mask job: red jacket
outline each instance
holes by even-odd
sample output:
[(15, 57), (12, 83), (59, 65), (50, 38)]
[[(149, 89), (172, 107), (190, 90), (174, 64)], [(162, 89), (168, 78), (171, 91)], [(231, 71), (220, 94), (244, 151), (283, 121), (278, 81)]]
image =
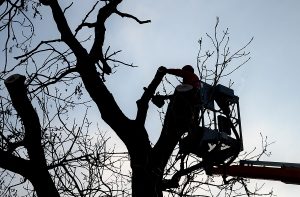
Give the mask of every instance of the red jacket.
[(183, 84), (188, 84), (193, 86), (193, 88), (199, 89), (200, 87), (200, 81), (197, 75), (191, 72), (185, 71), (181, 69), (167, 69), (167, 73), (170, 74), (178, 76), (183, 78)]

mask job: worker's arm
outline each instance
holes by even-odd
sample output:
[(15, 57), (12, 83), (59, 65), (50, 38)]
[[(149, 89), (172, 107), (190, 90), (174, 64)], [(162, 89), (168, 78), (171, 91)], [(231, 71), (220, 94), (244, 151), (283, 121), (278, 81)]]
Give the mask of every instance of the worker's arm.
[(167, 69), (166, 67), (162, 66), (160, 67), (159, 67), (158, 71), (169, 74), (184, 78), (184, 77), (188, 77), (192, 74), (191, 73), (184, 71), (181, 69)]
[(180, 69), (167, 69), (166, 67), (162, 66), (158, 69), (159, 72), (163, 72), (165, 74), (169, 74), (184, 78), (183, 79), (183, 83), (192, 85), (195, 88), (200, 88), (200, 82), (198, 76), (192, 72), (190, 72)]
[(166, 69), (166, 73), (180, 77), (184, 77), (184, 71), (183, 71), (180, 69)]
[(180, 77), (184, 78), (193, 79), (195, 74), (187, 71), (185, 71), (181, 69), (166, 69), (166, 73)]

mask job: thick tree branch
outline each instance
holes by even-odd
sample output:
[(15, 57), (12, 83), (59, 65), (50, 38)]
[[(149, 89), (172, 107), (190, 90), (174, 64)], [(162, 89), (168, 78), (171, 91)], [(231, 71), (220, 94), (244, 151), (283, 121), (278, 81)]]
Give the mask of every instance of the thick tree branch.
[(98, 11), (97, 20), (95, 24), (95, 39), (92, 47), (90, 53), (90, 58), (93, 63), (99, 62), (100, 60), (103, 66), (103, 70), (105, 74), (109, 74), (111, 73), (111, 69), (109, 65), (107, 63), (104, 57), (103, 49), (102, 49), (104, 42), (106, 29), (105, 26), (105, 21), (115, 12), (116, 8), (122, 1), (123, 0), (112, 0)]
[(157, 72), (154, 78), (150, 84), (149, 84), (148, 88), (143, 88), (145, 89), (144, 93), (141, 98), (141, 99), (137, 101), (138, 110), (137, 113), (136, 120), (142, 124), (144, 124), (147, 116), (148, 107), (149, 102), (153, 96), (158, 86), (162, 80), (165, 74), (163, 72), (157, 71)]
[(107, 4), (99, 10), (97, 17), (97, 20), (95, 24), (95, 39), (94, 43), (90, 52), (90, 56), (94, 59), (94, 61), (99, 59), (100, 57), (98, 56), (102, 55), (103, 56), (102, 50), (102, 46), (103, 46), (106, 28), (105, 27), (105, 21), (115, 12), (116, 8), (118, 5), (123, 0), (113, 0), (109, 3)]
[[(41, 140), (42, 136), (41, 127), (38, 116), (29, 99), (27, 96), (27, 90), (25, 84), (25, 77), (21, 75), (16, 74), (11, 76), (5, 80), (5, 86), (6, 86), (11, 98), (13, 106), (22, 120), (25, 130), (24, 145), (27, 150), (29, 156), (30, 162), (30, 168), (25, 169), (25, 177), (29, 179), (33, 185), (38, 195), (38, 196), (53, 197), (59, 197), (59, 195), (52, 180), (47, 168), (47, 164)], [(11, 160), (18, 160), (14, 156)]]
[(190, 91), (184, 92), (179, 91), (175, 90), (174, 95), (169, 104), (166, 115), (162, 131), (160, 136), (152, 151), (152, 155), (154, 164), (159, 170), (163, 171), (175, 147), (179, 141), (181, 137), (185, 132), (189, 132), (192, 126), (192, 119), (193, 113), (191, 103), (191, 94), (192, 95)]
[(50, 5), (51, 4), (51, 0), (40, 0), (40, 4), (41, 3), (46, 6)]
[(89, 65), (87, 60), (78, 65), (78, 69), (83, 82), (85, 86), (91, 97), (96, 104), (101, 114), (102, 119), (114, 130), (130, 151), (132, 151), (137, 148), (136, 144), (140, 144), (137, 146), (144, 146), (142, 149), (146, 147), (146, 149), (150, 148), (150, 145), (147, 133), (144, 129), (143, 125), (136, 125), (134, 121), (127, 118), (119, 107), (114, 98), (105, 85), (97, 72), (95, 65), (91, 63)]
[(111, 69), (106, 62), (102, 49), (104, 41), (105, 33), (105, 22), (115, 11), (118, 5), (123, 0), (112, 0), (107, 4), (99, 10), (96, 23), (95, 24), (95, 40), (89, 55), (84, 58), (78, 58), (78, 71), (86, 88), (94, 102), (96, 103), (103, 119), (117, 134), (125, 144), (131, 154), (131, 160), (137, 152), (143, 152), (144, 155), (143, 158), (145, 157), (145, 152), (149, 151), (151, 146), (149, 141), (148, 136), (143, 124), (137, 124), (133, 121), (127, 118), (123, 113), (117, 104), (113, 96), (109, 91), (101, 79), (96, 69), (95, 64), (100, 60), (102, 63), (104, 73), (109, 74), (111, 71)]
[(13, 155), (12, 154), (2, 150), (0, 150), (0, 166), (1, 168), (9, 170), (13, 172), (21, 175), (25, 177), (28, 177), (30, 174), (30, 161), (29, 161)]
[(51, 8), (54, 19), (57, 25), (59, 31), (61, 35), (61, 40), (65, 42), (71, 49), (74, 53), (77, 58), (79, 58), (85, 55), (87, 55), (87, 51), (86, 51), (75, 37), (72, 32), (64, 15), (63, 11), (58, 3), (58, 1), (56, 0), (51, 0), (51, 2), (49, 4)]
[(11, 97), (12, 103), (18, 114), (21, 118), (23, 122), (25, 129), (25, 135), (24, 140), (25, 146), (28, 150), (28, 153), (31, 160), (34, 161), (43, 163), (43, 165), (46, 165), (45, 157), (43, 151), (41, 143), (41, 128), (38, 116), (26, 94), (27, 90), (24, 84), (25, 80), (25, 77), (21, 75), (16, 74), (11, 76), (5, 80), (5, 84)]

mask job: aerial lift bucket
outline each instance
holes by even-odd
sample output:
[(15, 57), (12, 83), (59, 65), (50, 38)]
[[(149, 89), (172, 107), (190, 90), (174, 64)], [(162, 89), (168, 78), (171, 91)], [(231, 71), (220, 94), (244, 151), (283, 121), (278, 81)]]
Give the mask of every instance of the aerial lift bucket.
[[(202, 88), (200, 89), (201, 99), (201, 111), (199, 121), (199, 125), (195, 128), (185, 137), (184, 137), (180, 143), (180, 149), (185, 154), (194, 154), (206, 161), (212, 165), (224, 164), (225, 163), (230, 163), (237, 157), (239, 152), (243, 149), (241, 125), (239, 104), (239, 100), (237, 96), (235, 96), (233, 90), (224, 86), (220, 85), (214, 87), (202, 82)], [(205, 113), (210, 113), (212, 117), (205, 117)]]

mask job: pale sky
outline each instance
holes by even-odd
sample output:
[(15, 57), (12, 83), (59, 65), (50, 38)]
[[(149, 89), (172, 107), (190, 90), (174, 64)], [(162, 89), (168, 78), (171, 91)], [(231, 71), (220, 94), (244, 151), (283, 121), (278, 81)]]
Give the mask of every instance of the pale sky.
[[(107, 24), (106, 46), (110, 45), (112, 50), (122, 49), (122, 53), (117, 57), (140, 67), (132, 69), (120, 67), (113, 77), (108, 78), (107, 83), (124, 112), (130, 117), (134, 117), (136, 112), (136, 103), (143, 91), (143, 87), (147, 86), (152, 79), (158, 67), (161, 66), (181, 68), (185, 64), (195, 65), (198, 48), (197, 42), (202, 36), (204, 40), (203, 45), (204, 49), (209, 42), (205, 35), (213, 33), (216, 17), (220, 18), (219, 31), (229, 28), (231, 49), (235, 50), (241, 47), (254, 37), (253, 41), (247, 50), (251, 53), (251, 60), (239, 70), (230, 77), (235, 83), (233, 87), (235, 94), (240, 97), (240, 103), (245, 149), (249, 151), (254, 147), (260, 148), (261, 143), (260, 132), (264, 136), (268, 136), (269, 142), (276, 142), (268, 148), (273, 154), (269, 157), (264, 157), (262, 160), (300, 163), (300, 148), (299, 144), (300, 138), (300, 118), (298, 114), (300, 110), (300, 97), (298, 84), (300, 84), (299, 48), (300, 44), (300, 1), (296, 0), (206, 0), (162, 0), (158, 1), (150, 0), (125, 0), (118, 9), (132, 14), (144, 20), (151, 19), (152, 23), (141, 25), (130, 19), (123, 19), (115, 15)], [(265, 181), (266, 189), (272, 188), (278, 197), (291, 196), (299, 196), (300, 186), (294, 185), (289, 185), (278, 182)], [(156, 107), (151, 104), (147, 125), (151, 139), (154, 143), (159, 135), (159, 120)], [(77, 20), (81, 22), (80, 8), (77, 15), (69, 15), (68, 18), (75, 24)], [(53, 35), (51, 31), (43, 31), (44, 34)], [(99, 114), (95, 111), (95, 119), (100, 118)], [(50, 25), (52, 20), (49, 19), (45, 25)]]
[[(254, 40), (248, 48), (252, 58), (246, 65), (230, 77), (235, 81), (233, 88), (240, 99), (244, 144), (247, 151), (255, 147), (260, 148), (261, 143), (260, 132), (264, 136), (268, 136), (268, 142), (276, 142), (268, 148), (273, 154), (269, 157), (265, 157), (261, 160), (300, 163), (300, 149), (299, 145), (300, 135), (300, 118), (298, 114), (300, 110), (300, 97), (298, 84), (300, 84), (299, 48), (300, 44), (300, 1), (294, 0), (281, 1), (277, 0), (254, 0), (250, 1), (242, 0), (184, 0), (170, 0), (158, 1), (148, 0), (142, 1), (132, 0), (122, 4), (119, 10), (131, 12), (141, 19), (152, 19), (152, 24), (139, 25), (129, 19), (123, 19), (115, 16), (109, 26), (108, 42), (117, 49), (122, 49), (124, 58), (140, 67), (133, 70), (123, 69), (116, 73), (117, 80), (108, 81), (117, 89), (112, 91), (118, 95), (117, 99), (124, 105), (123, 109), (129, 114), (135, 114), (135, 102), (142, 93), (142, 87), (146, 86), (153, 77), (157, 67), (161, 65), (168, 67), (180, 67), (185, 64), (195, 65), (198, 48), (197, 42), (201, 37), (205, 38), (205, 33), (212, 33), (216, 21), (216, 17), (220, 17), (220, 31), (229, 28), (232, 50), (242, 46), (254, 36)], [(273, 188), (275, 193), (279, 196), (299, 196), (300, 186), (284, 184), (280, 182), (266, 181), (266, 188)], [(149, 128), (151, 128), (157, 116), (155, 107), (153, 107), (148, 120)], [(155, 141), (160, 133), (155, 128), (150, 131), (149, 136)]]

